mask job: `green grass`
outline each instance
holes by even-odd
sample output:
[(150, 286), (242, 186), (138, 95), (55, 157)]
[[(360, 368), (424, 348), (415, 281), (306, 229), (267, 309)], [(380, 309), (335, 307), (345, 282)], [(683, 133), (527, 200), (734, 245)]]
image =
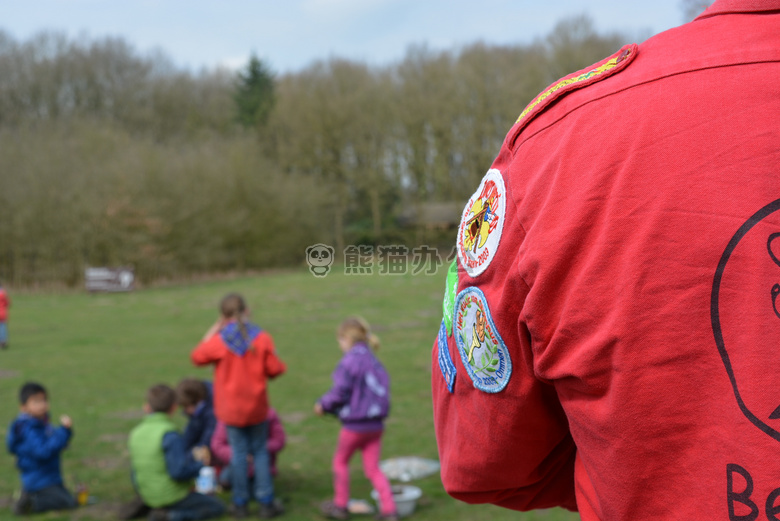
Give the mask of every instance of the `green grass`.
[[(53, 419), (66, 412), (73, 417), (75, 437), (62, 459), (66, 484), (70, 487), (84, 481), (99, 503), (67, 515), (52, 513), (41, 515), (38, 519), (113, 519), (117, 506), (132, 495), (126, 439), (129, 430), (139, 421), (145, 389), (159, 381), (174, 385), (184, 376), (212, 377), (210, 369), (197, 369), (190, 365), (188, 354), (216, 318), (216, 303), (227, 291), (238, 291), (246, 296), (255, 320), (273, 335), (280, 357), (289, 365), (287, 374), (270, 384), (270, 400), (281, 414), (289, 442), (279, 459), (278, 493), (286, 502), (288, 520), (320, 519), (316, 505), (332, 494), (330, 463), (339, 426), (336, 420), (312, 415), (313, 402), (330, 386), (330, 374), (341, 355), (335, 340), (335, 328), (348, 314), (361, 314), (372, 324), (384, 344), (379, 354), (391, 375), (393, 387), (393, 407), (383, 440), (383, 458), (413, 455), (437, 459), (430, 398), (431, 348), (440, 320), (445, 271), (442, 267), (436, 276), (347, 276), (337, 270), (319, 280), (304, 270), (111, 295), (14, 293), (9, 326), (11, 349), (0, 353), (0, 432), (2, 436), (17, 412), (16, 392), (25, 380), (41, 381), (49, 390)], [(447, 496), (437, 475), (414, 482), (425, 492), (413, 518), (424, 520), (576, 520), (579, 516), (558, 509), (521, 514), (492, 506), (463, 504)], [(0, 519), (10, 518), (9, 501), (19, 484), (12, 457), (4, 451), (0, 454)], [(352, 463), (352, 497), (369, 499), (370, 488), (356, 456)], [(177, 422), (183, 426), (185, 420), (177, 414)]]

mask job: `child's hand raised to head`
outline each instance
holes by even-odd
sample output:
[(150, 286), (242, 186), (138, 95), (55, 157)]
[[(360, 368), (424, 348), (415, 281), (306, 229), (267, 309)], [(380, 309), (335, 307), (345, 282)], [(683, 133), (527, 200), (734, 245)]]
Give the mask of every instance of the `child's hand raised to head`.
[(203, 341), (208, 340), (222, 329), (225, 323), (225, 317), (220, 316), (214, 324), (208, 329), (203, 338)]
[(324, 414), (324, 410), (321, 404), (322, 403), (317, 402), (314, 406), (314, 413), (320, 416), (321, 416)]
[(62, 415), (60, 418), (60, 424), (64, 427), (68, 429), (72, 429), (72, 419), (67, 415)]

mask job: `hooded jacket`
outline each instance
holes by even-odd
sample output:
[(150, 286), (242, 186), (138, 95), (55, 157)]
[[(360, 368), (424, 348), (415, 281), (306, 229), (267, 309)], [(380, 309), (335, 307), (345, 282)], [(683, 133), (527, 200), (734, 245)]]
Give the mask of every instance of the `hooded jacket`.
[(369, 432), (383, 429), (383, 420), (389, 415), (390, 397), (389, 376), (382, 364), (374, 355), (369, 347), (362, 343), (357, 343), (344, 355), (332, 374), (333, 386), (319, 401), (325, 411), (337, 415), (345, 428), (358, 432)]
[(217, 418), (228, 426), (241, 427), (258, 424), (265, 421), (268, 409), (267, 386), (267, 379), (276, 377), (285, 372), (286, 366), (276, 355), (272, 337), (265, 331), (255, 324), (249, 323), (245, 324), (245, 333), (242, 334), (236, 322), (231, 322), (220, 331), (198, 345), (191, 354), (191, 361), (198, 366), (214, 364), (214, 411)]
[(60, 454), (67, 446), (72, 435), (72, 430), (64, 427), (53, 427), (48, 420), (41, 420), (22, 412), (12, 423), (7, 433), (6, 442), (8, 451), (16, 456), (16, 466), (20, 470), (23, 490), (27, 492), (35, 492), (54, 485), (59, 485), (63, 483), (60, 467)]

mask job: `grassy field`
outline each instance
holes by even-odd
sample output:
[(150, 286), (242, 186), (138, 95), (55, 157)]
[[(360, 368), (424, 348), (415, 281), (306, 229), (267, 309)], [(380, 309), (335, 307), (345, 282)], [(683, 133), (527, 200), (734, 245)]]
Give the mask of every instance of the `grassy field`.
[[(49, 390), (54, 419), (65, 412), (73, 417), (75, 437), (62, 459), (67, 486), (83, 481), (99, 502), (69, 515), (50, 513), (37, 519), (113, 519), (118, 505), (132, 495), (126, 444), (128, 431), (139, 421), (145, 389), (159, 381), (174, 385), (184, 376), (212, 377), (210, 370), (193, 368), (187, 355), (216, 318), (217, 300), (229, 290), (244, 293), (256, 321), (273, 335), (279, 355), (288, 365), (288, 373), (270, 385), (270, 399), (281, 415), (289, 441), (279, 460), (278, 493), (286, 502), (288, 520), (320, 519), (316, 504), (332, 495), (330, 463), (339, 426), (335, 419), (314, 417), (311, 405), (330, 386), (330, 373), (341, 356), (334, 338), (335, 328), (346, 315), (360, 313), (374, 326), (384, 345), (379, 354), (392, 376), (393, 406), (384, 437), (383, 457), (406, 456), (437, 457), (430, 401), (430, 351), (440, 320), (445, 271), (442, 267), (437, 275), (347, 276), (337, 270), (319, 280), (304, 270), (109, 295), (65, 294), (14, 294), (9, 325), (11, 348), (0, 353), (0, 432), (2, 436), (17, 412), (16, 393), (25, 380), (41, 381)], [(437, 475), (414, 482), (425, 492), (413, 518), (421, 520), (494, 520), (511, 519), (559, 521), (580, 519), (560, 509), (521, 514), (490, 506), (469, 506), (448, 497)], [(4, 450), (0, 452), (0, 519), (11, 518), (9, 506), (12, 493), (20, 487), (12, 457)], [(358, 457), (352, 464), (352, 497), (369, 499), (370, 486), (362, 474)], [(183, 426), (184, 418), (177, 414), (177, 422)]]

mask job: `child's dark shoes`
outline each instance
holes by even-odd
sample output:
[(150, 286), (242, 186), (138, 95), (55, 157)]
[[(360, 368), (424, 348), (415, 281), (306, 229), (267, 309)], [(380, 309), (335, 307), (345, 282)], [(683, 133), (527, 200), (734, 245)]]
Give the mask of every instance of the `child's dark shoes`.
[(322, 515), (329, 519), (342, 520), (348, 520), (350, 516), (347, 508), (338, 506), (332, 501), (326, 501), (320, 504), (320, 511)]
[(150, 508), (144, 503), (140, 496), (136, 496), (134, 499), (120, 506), (117, 516), (120, 521), (127, 521), (144, 517), (150, 512)]
[(249, 516), (248, 507), (247, 505), (241, 505), (231, 504), (228, 508), (228, 514), (236, 519), (244, 519)]
[(279, 499), (275, 499), (271, 504), (260, 503), (259, 508), (258, 516), (262, 519), (268, 519), (282, 515), (284, 512), (284, 508), (281, 501)]
[(17, 516), (22, 516), (29, 515), (32, 511), (32, 502), (30, 496), (26, 492), (22, 491), (20, 497), (15, 503), (13, 507), (13, 514)]

